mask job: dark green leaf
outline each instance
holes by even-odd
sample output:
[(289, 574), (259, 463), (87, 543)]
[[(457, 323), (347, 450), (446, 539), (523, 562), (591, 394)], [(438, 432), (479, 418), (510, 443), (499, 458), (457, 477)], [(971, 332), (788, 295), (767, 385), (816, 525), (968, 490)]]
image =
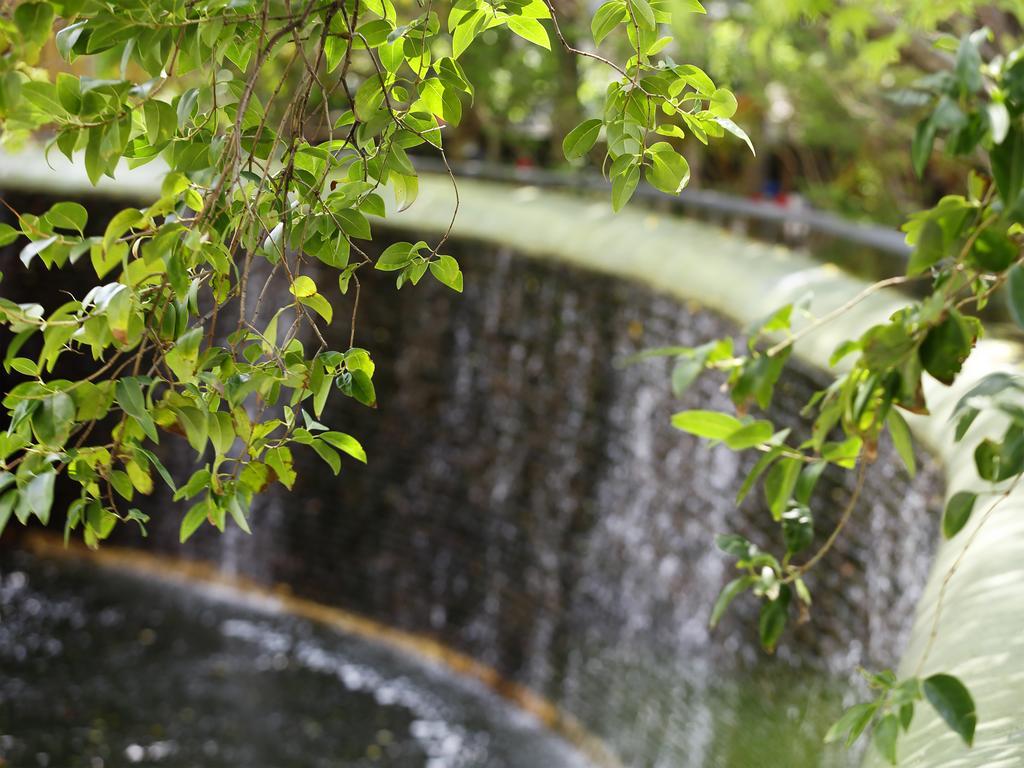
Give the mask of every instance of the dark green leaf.
[(977, 719), (975, 706), (969, 691), (958, 678), (947, 674), (937, 674), (925, 679), (923, 683), (924, 695), (943, 719), (961, 738), (968, 746), (972, 745)]
[(917, 126), (913, 140), (911, 151), (912, 163), (915, 172), (919, 178), (923, 176), (924, 171), (930, 158), (936, 135), (936, 126), (930, 117), (920, 122)]
[(778, 599), (764, 602), (762, 605), (759, 622), (759, 632), (762, 647), (770, 653), (775, 650), (786, 625), (788, 614), (788, 607), (791, 597), (791, 591), (788, 585), (782, 585)]
[(952, 383), (971, 351), (974, 339), (960, 314), (953, 309), (943, 321), (929, 331), (919, 350), (920, 360), (925, 370), (940, 382), (948, 385)]
[(1010, 311), (1014, 319), (1020, 327), (1024, 327), (1024, 269), (1019, 265), (1014, 265), (1010, 270), (1008, 275), (1007, 292), (1007, 298)]
[(755, 581), (754, 577), (748, 576), (742, 576), (730, 582), (723, 588), (718, 597), (712, 611), (709, 623), (710, 628), (714, 628), (719, 622), (724, 613), (733, 600), (749, 588)]
[(990, 154), (992, 170), (1000, 196), (1007, 208), (1013, 207), (1020, 195), (1024, 181), (1024, 131), (1014, 123), (1003, 142), (993, 147)]
[(795, 458), (785, 457), (778, 461), (767, 474), (764, 483), (765, 494), (773, 519), (779, 521), (792, 495), (801, 470), (801, 462)]
[(962, 529), (969, 519), (977, 499), (977, 495), (972, 492), (961, 491), (951, 497), (946, 507), (942, 522), (943, 536), (948, 539), (953, 537)]

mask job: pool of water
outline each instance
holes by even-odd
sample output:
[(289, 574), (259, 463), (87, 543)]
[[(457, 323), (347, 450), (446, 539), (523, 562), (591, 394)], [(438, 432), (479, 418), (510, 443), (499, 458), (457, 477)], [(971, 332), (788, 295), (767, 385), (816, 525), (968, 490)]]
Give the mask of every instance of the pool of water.
[(194, 589), (180, 584), (9, 552), (0, 555), (0, 765), (105, 768), (137, 765), (177, 767), (323, 768), (583, 768), (587, 764), (564, 742), (477, 682), (460, 678), (443, 669), (303, 619), (299, 619), (221, 589)]

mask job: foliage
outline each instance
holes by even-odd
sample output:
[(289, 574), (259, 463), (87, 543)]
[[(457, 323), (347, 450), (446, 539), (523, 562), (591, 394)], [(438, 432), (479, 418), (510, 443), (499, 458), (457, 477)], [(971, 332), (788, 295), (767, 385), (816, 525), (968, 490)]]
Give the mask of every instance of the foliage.
[[(2, 400), (11, 422), (0, 438), (0, 530), (9, 520), (49, 522), (58, 474), (78, 484), (64, 526), (94, 547), (122, 521), (147, 522), (132, 501), (162, 481), (191, 506), (181, 519), (182, 541), (207, 522), (223, 530), (229, 519), (248, 532), (251, 499), (270, 484), (294, 485), (293, 450), (309, 446), (337, 473), (344, 455), (366, 461), (357, 439), (318, 421), (334, 389), (368, 407), (376, 405), (372, 354), (355, 345), (355, 307), (368, 270), (393, 273), (398, 289), (430, 276), (456, 292), (464, 286), (459, 264), (441, 251), (446, 240), (395, 243), (374, 259), (366, 250), (373, 220), (414, 203), (419, 185), (411, 154), (433, 150), (447, 164), (446, 146), (487, 74), (464, 66), (483, 35), (502, 34), (515, 50), (558, 46), (605, 69), (603, 107), (564, 136), (563, 154), (575, 162), (591, 155), (604, 135), (603, 163), (616, 211), (628, 203), (642, 178), (671, 195), (685, 187), (691, 174), (678, 142), (689, 135), (704, 143), (728, 133), (751, 143), (734, 119), (738, 100), (698, 67), (671, 60), (662, 27), (673, 22), (670, 0), (607, 0), (592, 17), (590, 46), (569, 42), (548, 0), (456, 0), (452, 4), (396, 4), (390, 0), (215, 0), (108, 3), (94, 0), (20, 2), (0, 20), (0, 116), (7, 145), (49, 131), (49, 147), (82, 164), (94, 184), (124, 164), (166, 163), (168, 170), (156, 203), (118, 212), (102, 232), (91, 233), (86, 209), (67, 200), (41, 214), (17, 213), (17, 226), (0, 225), (0, 245), (24, 238), (23, 266), (75, 270), (86, 255), (97, 284), (55, 309), (0, 299), (0, 323), (14, 335), (3, 365), (23, 378)], [(838, 313), (793, 328), (809, 306), (801, 301), (782, 307), (738, 338), (653, 352), (677, 358), (672, 388), (682, 393), (704, 369), (725, 374), (736, 413), (684, 412), (672, 418), (678, 428), (737, 451), (755, 449), (762, 454), (739, 493), (740, 501), (760, 482), (783, 543), (775, 555), (734, 534), (718, 538), (740, 571), (714, 606), (712, 623), (745, 591), (761, 600), (760, 639), (774, 650), (795, 607), (812, 603), (804, 575), (828, 552), (851, 516), (882, 432), (888, 431), (911, 474), (915, 463), (903, 412), (927, 413), (922, 376), (952, 384), (983, 328), (976, 315), (1004, 284), (1024, 318), (1024, 287), (1019, 248), (1024, 216), (1024, 61), (1018, 52), (985, 60), (985, 32), (962, 38), (952, 67), (917, 81), (905, 103), (930, 106), (915, 135), (911, 163), (920, 174), (939, 140), (954, 157), (987, 157), (991, 172), (973, 172), (967, 189), (910, 218), (904, 229), (914, 250), (907, 275), (872, 287), (930, 280), (930, 293), (838, 348), (833, 360), (846, 366), (835, 382), (807, 403), (814, 427), (805, 441), (752, 412), (767, 409), (795, 342)], [(968, 744), (977, 721), (967, 688), (946, 673), (922, 678), (919, 672), (904, 681), (887, 672), (868, 678), (880, 696), (848, 713), (830, 735), (853, 740), (873, 722), (878, 749), (894, 761), (898, 733), (909, 726), (916, 702), (926, 699)], [(1023, 385), (1007, 377), (985, 380), (957, 406), (957, 437), (962, 439), (983, 407), (1010, 416), (1003, 436), (982, 440), (974, 456), (981, 481), (1014, 483), (1024, 470), (1024, 414), (1015, 397)], [(857, 470), (858, 483), (836, 527), (820, 544), (810, 503), (814, 485), (828, 465)], [(154, 450), (168, 434), (184, 439), (200, 467), (179, 487)], [(322, 331), (344, 299), (354, 305), (348, 349), (330, 350)], [(942, 529), (957, 536), (973, 513), (977, 493), (953, 497)], [(71, 354), (92, 360), (90, 373), (71, 379), (61, 374)], [(267, 306), (274, 278), (289, 286), (284, 306)], [(676, 8), (689, 25), (703, 6), (689, 0)], [(339, 290), (313, 280), (327, 268)], [(59, 66), (36, 66), (57, 52)], [(846, 28), (867, 30), (863, 16)], [(624, 46), (625, 61), (609, 58)]]
[[(162, 161), (168, 168), (156, 203), (118, 212), (102, 232), (91, 232), (85, 208), (62, 200), (40, 215), (16, 211), (17, 226), (0, 225), (0, 244), (26, 238), (20, 257), (24, 267), (95, 272), (95, 285), (55, 309), (0, 299), (0, 322), (14, 335), (4, 354), (4, 369), (23, 378), (3, 398), (11, 422), (0, 438), (0, 531), (9, 519), (50, 521), (57, 475), (65, 474), (80, 487), (66, 517), (66, 536), (77, 530), (94, 547), (121, 521), (147, 522), (133, 502), (163, 480), (179, 500), (192, 502), (179, 529), (183, 542), (206, 522), (223, 530), (229, 519), (249, 531), (248, 510), (254, 495), (270, 484), (294, 485), (293, 450), (307, 445), (337, 474), (343, 455), (366, 461), (357, 439), (318, 422), (333, 390), (372, 408), (376, 404), (371, 353), (355, 345), (355, 308), (366, 269), (393, 273), (398, 288), (430, 276), (457, 292), (464, 286), (458, 262), (441, 251), (445, 241), (394, 244), (374, 260), (360, 244), (372, 238), (371, 221), (386, 215), (386, 187), (399, 210), (414, 203), (419, 185), (410, 152), (430, 149), (446, 161), (445, 143), (476, 91), (460, 59), (484, 32), (510, 34), (515, 46), (548, 49), (562, 33), (545, 0), (462, 1), (398, 6), (392, 0), (135, 2), (57, 0), (19, 3), (0, 19), (0, 116), (6, 145), (49, 132), (48, 148), (82, 164), (94, 184), (122, 167)], [(659, 28), (672, 19), (663, 1), (611, 0), (596, 13), (596, 38), (622, 36), (633, 53), (622, 65), (591, 50), (571, 52), (604, 65), (609, 77), (604, 115), (571, 134), (570, 155), (583, 156), (605, 132), (615, 208), (627, 203), (643, 171), (656, 186), (674, 194), (687, 183), (687, 164), (666, 138), (691, 130), (714, 136), (729, 130), (736, 100), (702, 71), (659, 56)], [(155, 447), (168, 434), (180, 435), (193, 451), (199, 468), (179, 486), (161, 463)], [(320, 328), (331, 323), (343, 295), (354, 301), (349, 349), (330, 349)], [(62, 375), (70, 356), (93, 361), (88, 373), (75, 379)], [(290, 292), (283, 306), (272, 306), (272, 280), (285, 280)], [(313, 279), (317, 261), (334, 271), (338, 289)]]
[[(990, 37), (985, 28), (961, 39), (951, 69), (925, 76), (912, 85), (927, 112), (918, 124), (911, 152), (914, 168), (921, 174), (940, 137), (949, 155), (963, 158), (986, 157), (988, 169), (971, 173), (965, 194), (944, 196), (934, 207), (911, 216), (903, 227), (913, 251), (904, 276), (880, 281), (840, 308), (793, 330), (794, 319), (805, 313), (803, 302), (786, 305), (748, 330), (745, 344), (729, 337), (695, 349), (673, 348), (654, 352), (677, 357), (676, 380), (685, 388), (701, 369), (724, 372), (737, 415), (702, 411), (676, 413), (672, 423), (680, 429), (734, 450), (755, 449), (761, 454), (740, 491), (738, 502), (760, 481), (769, 510), (779, 527), (780, 553), (773, 554), (736, 535), (719, 536), (718, 546), (735, 560), (741, 575), (725, 587), (711, 616), (714, 625), (730, 602), (747, 591), (761, 601), (760, 637), (766, 650), (773, 651), (796, 602), (810, 607), (812, 597), (802, 577), (828, 553), (855, 510), (867, 467), (875, 460), (881, 433), (888, 431), (909, 475), (915, 471), (910, 434), (902, 413), (928, 414), (923, 379), (926, 374), (944, 385), (952, 385), (984, 328), (977, 315), (1001, 287), (1020, 285), (1024, 226), (1024, 49), (986, 59), (981, 54)], [(845, 363), (835, 382), (809, 400), (804, 412), (813, 418), (810, 437), (802, 441), (750, 411), (767, 408), (794, 343), (880, 288), (912, 281), (929, 284), (926, 295), (836, 348), (831, 364)], [(954, 408), (955, 440), (962, 440), (983, 408), (999, 411), (1006, 419), (1002, 436), (982, 438), (973, 452), (978, 479), (994, 484), (993, 491), (961, 492), (951, 497), (943, 521), (943, 535), (954, 538), (966, 527), (979, 495), (994, 491), (997, 497), (984, 516), (1015, 487), (1024, 472), (1024, 384), (1005, 373), (983, 378)], [(875, 745), (894, 764), (898, 732), (909, 727), (915, 702), (924, 696), (967, 745), (972, 742), (976, 717), (969, 692), (956, 678), (943, 673), (919, 680), (937, 630), (943, 588), (930, 640), (913, 677), (898, 681), (890, 672), (868, 677), (880, 698), (852, 708), (829, 734), (833, 739), (847, 733), (850, 743), (873, 722)], [(835, 527), (820, 541), (809, 504), (811, 490), (827, 465), (857, 470), (857, 484)], [(1018, 289), (1009, 291), (1017, 317), (1024, 317)]]
[[(906, 88), (924, 71), (947, 69), (960, 37), (983, 23), (992, 25), (1003, 41), (1020, 33), (1012, 13), (1020, 8), (1014, 1), (984, 2), (977, 0), (754, 0), (718, 3), (715, 21), (708, 30), (687, 23), (686, 17), (678, 17), (674, 32), (690, 60), (715, 72), (740, 95), (740, 117), (762, 155), (778, 163), (774, 171), (818, 205), (898, 225), (905, 214), (933, 201), (932, 196), (959, 186), (966, 169), (954, 162), (934, 162), (923, 185), (905, 161), (905, 148), (913, 133), (913, 121), (905, 119), (905, 108), (919, 96)], [(748, 169), (738, 169), (718, 151), (704, 177), (741, 186), (746, 193), (760, 192)]]

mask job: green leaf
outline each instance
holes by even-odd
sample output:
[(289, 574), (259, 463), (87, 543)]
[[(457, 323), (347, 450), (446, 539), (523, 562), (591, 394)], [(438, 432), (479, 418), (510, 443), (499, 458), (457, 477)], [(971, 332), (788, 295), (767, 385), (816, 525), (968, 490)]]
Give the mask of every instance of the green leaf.
[(329, 324), (333, 321), (333, 308), (329, 301), (322, 295), (318, 294), (314, 294), (310, 296), (299, 298), (300, 303), (312, 309)]
[(61, 447), (67, 439), (74, 424), (76, 408), (71, 396), (63, 392), (57, 392), (43, 399), (32, 416), (32, 425), (38, 439), (43, 445)]
[(358, 402), (370, 407), (376, 407), (376, 398), (374, 386), (370, 377), (364, 370), (352, 370), (351, 377), (346, 393), (355, 398)]
[(954, 74), (965, 95), (969, 95), (981, 90), (983, 83), (981, 70), (983, 65), (982, 60), (974, 34), (967, 34), (961, 39), (956, 58)]
[(995, 228), (988, 228), (977, 235), (968, 254), (967, 263), (984, 271), (995, 272), (1002, 272), (1012, 265), (1019, 257), (1018, 247), (1005, 231), (1001, 231)]
[(21, 85), (21, 97), (34, 107), (40, 114), (49, 118), (46, 122), (53, 122), (53, 118), (66, 116), (66, 111), (60, 101), (54, 84), (41, 81), (29, 81)]
[(134, 495), (134, 486), (129, 476), (126, 472), (119, 470), (110, 471), (109, 480), (111, 485), (118, 494), (126, 500), (131, 501)]
[(690, 176), (689, 165), (683, 156), (679, 154), (666, 142), (658, 142), (649, 149), (651, 165), (646, 168), (645, 174), (648, 181), (656, 188), (668, 194), (678, 194), (688, 183)]
[(204, 500), (192, 506), (182, 520), (179, 538), (180, 543), (185, 543), (207, 518), (210, 504), (208, 500)]
[(1024, 328), (1024, 269), (1019, 265), (1015, 265), (1009, 270), (1007, 288), (1007, 300), (1011, 314), (1018, 325)]
[(205, 467), (194, 472), (184, 486), (180, 488), (174, 493), (173, 500), (175, 501), (192, 498), (202, 491), (209, 487), (211, 475), (210, 470)]
[(172, 492), (177, 490), (176, 486), (169, 472), (157, 456), (150, 451), (141, 447), (137, 447), (136, 452), (144, 456), (157, 471), (161, 478)]
[(788, 607), (791, 597), (791, 591), (789, 585), (782, 585), (778, 598), (774, 600), (763, 602), (759, 620), (759, 633), (762, 647), (769, 653), (774, 652), (785, 628), (788, 616)]
[(821, 475), (827, 466), (827, 462), (823, 461), (816, 461), (805, 466), (801, 471), (794, 490), (794, 499), (799, 503), (805, 505), (809, 505), (811, 495)]
[(671, 377), (671, 387), (673, 395), (678, 398), (683, 396), (704, 369), (704, 358), (696, 356), (692, 357), (683, 357), (677, 361), (672, 370)]
[(598, 8), (593, 17), (591, 24), (591, 29), (594, 41), (597, 46), (620, 24), (628, 18), (625, 2), (621, 0), (611, 0)]
[(875, 727), (873, 738), (873, 742), (877, 751), (888, 762), (893, 765), (897, 765), (897, 741), (899, 729), (899, 721), (897, 715), (891, 713), (884, 716)]
[(198, 453), (202, 453), (205, 449), (208, 433), (208, 421), (204, 413), (197, 408), (189, 406), (172, 409), (177, 417), (179, 424), (185, 432), (186, 438), (193, 449)]
[(747, 496), (759, 477), (765, 472), (778, 457), (781, 453), (783, 449), (782, 445), (777, 445), (768, 452), (762, 455), (756, 463), (744, 481), (740, 489), (737, 493), (735, 502), (738, 506)]
[(771, 438), (774, 432), (774, 427), (770, 421), (760, 420), (746, 424), (728, 435), (725, 439), (726, 446), (733, 450), (738, 451), (748, 449), (766, 442)]
[(779, 522), (791, 498), (800, 474), (801, 462), (795, 458), (784, 457), (773, 466), (765, 478), (764, 485), (765, 494), (773, 519)]
[(924, 222), (909, 260), (907, 271), (907, 276), (914, 276), (920, 274), (944, 258), (945, 254), (945, 243), (941, 226), (933, 218), (928, 218)]
[(42, 46), (48, 39), (54, 18), (54, 7), (48, 2), (33, 2), (20, 4), (14, 11), (14, 18), (15, 24), (25, 39), (37, 47)]
[(633, 11), (634, 18), (641, 27), (651, 30), (655, 29), (657, 25), (654, 12), (648, 0), (627, 0)]
[(617, 212), (623, 208), (633, 196), (639, 182), (640, 174), (639, 166), (635, 165), (631, 165), (626, 170), (615, 177), (612, 183), (612, 198), (613, 210)]
[(967, 523), (971, 515), (978, 496), (972, 492), (961, 491), (951, 496), (944, 513), (942, 523), (943, 536), (948, 539), (956, 535)]
[(931, 156), (937, 131), (934, 121), (930, 118), (918, 123), (913, 140), (911, 151), (912, 166), (917, 176), (921, 178)]
[(155, 147), (163, 146), (174, 136), (178, 125), (177, 115), (173, 107), (167, 103), (154, 98), (145, 102), (144, 111), (147, 141)]
[(744, 576), (733, 580), (726, 585), (720, 593), (713, 608), (709, 622), (709, 626), (712, 628), (716, 627), (730, 604), (737, 597), (752, 586), (756, 579), (750, 576)]
[(429, 268), (431, 273), (438, 281), (459, 293), (463, 292), (463, 275), (456, 260), (452, 256), (442, 255), (436, 260), (429, 262)]
[(294, 282), (289, 287), (289, 292), (298, 298), (304, 298), (312, 296), (317, 293), (317, 287), (314, 281), (308, 276), (302, 275), (295, 278)]
[(1024, 130), (1013, 124), (1003, 142), (994, 146), (990, 153), (992, 171), (1000, 196), (1007, 208), (1011, 208), (1019, 198), (1024, 184)]
[(532, 43), (550, 51), (550, 42), (547, 31), (541, 23), (535, 19), (517, 16), (508, 17), (507, 24), (509, 29), (520, 37)]
[(848, 734), (845, 745), (849, 746), (853, 744), (870, 722), (878, 708), (878, 702), (870, 702), (868, 703), (859, 703), (848, 708), (839, 719), (829, 729), (824, 738), (825, 743), (831, 743)]
[(942, 383), (951, 385), (971, 351), (974, 341), (962, 316), (952, 309), (948, 316), (940, 323), (930, 329), (919, 349), (920, 360), (926, 372)]
[(8, 224), (0, 223), (0, 247), (8, 245), (16, 240), (21, 234), (21, 232)]
[(718, 88), (711, 95), (709, 106), (709, 110), (715, 117), (727, 119), (732, 117), (735, 113), (738, 107), (737, 100), (732, 92), (723, 88)]
[(131, 377), (118, 380), (115, 390), (115, 399), (127, 415), (138, 422), (148, 437), (156, 443), (159, 439), (153, 419), (148, 410), (139, 379), (135, 377)]
[(720, 441), (724, 440), (743, 426), (737, 418), (723, 412), (703, 410), (694, 410), (676, 413), (671, 417), (671, 424), (678, 429), (703, 438)]
[(289, 449), (285, 447), (279, 447), (268, 450), (265, 456), (265, 462), (275, 473), (278, 481), (283, 485), (290, 490), (296, 479), (296, 474), (293, 468), (293, 461), (291, 453)]
[(812, 543), (814, 535), (813, 520), (809, 507), (802, 504), (793, 504), (781, 514), (781, 520), (784, 540), (788, 554), (792, 555), (800, 552), (807, 548)]
[(88, 21), (87, 19), (76, 22), (65, 27), (58, 32), (55, 37), (55, 42), (59, 55), (66, 61), (70, 62), (74, 59), (73, 49), (81, 36)]
[(319, 441), (315, 441), (310, 445), (314, 450), (328, 465), (331, 469), (334, 475), (337, 476), (340, 470), (341, 465), (341, 461), (336, 451), (327, 445)]
[(923, 683), (924, 695), (951, 729), (955, 731), (968, 746), (972, 746), (977, 719), (976, 709), (972, 698), (968, 690), (958, 678), (947, 674), (937, 674), (925, 679)]
[(45, 215), (45, 219), (55, 228), (73, 230), (81, 234), (86, 226), (88, 215), (84, 206), (74, 202), (58, 202), (49, 209)]
[(15, 505), (18, 499), (18, 495), (15, 490), (11, 490), (6, 493), (0, 495), (0, 534), (1, 536), (13, 513)]
[(22, 491), (20, 500), (27, 510), (36, 516), (44, 526), (48, 524), (53, 498), (56, 475), (55, 469), (49, 468), (44, 471), (31, 477)]
[(112, 218), (107, 227), (102, 242), (102, 247), (104, 251), (109, 251), (115, 243), (118, 240), (126, 233), (137, 224), (143, 220), (144, 216), (142, 212), (137, 209), (131, 208), (120, 211)]
[(715, 121), (729, 133), (745, 142), (753, 155), (756, 156), (756, 151), (754, 146), (746, 131), (731, 119), (723, 117), (716, 117)]
[(318, 439), (322, 440), (341, 451), (364, 463), (368, 462), (365, 451), (357, 439), (349, 435), (341, 432), (333, 431), (327, 431), (318, 436)]
[(217, 455), (225, 455), (234, 442), (236, 437), (233, 424), (230, 415), (223, 411), (208, 413), (208, 433), (209, 439)]
[(383, 271), (396, 271), (405, 268), (416, 256), (416, 252), (413, 247), (413, 243), (403, 242), (397, 242), (386, 248), (376, 262), (375, 269)]
[(757, 554), (758, 548), (743, 536), (736, 534), (720, 534), (715, 537), (715, 543), (718, 548), (725, 553), (734, 557), (741, 561), (748, 560)]
[(912, 439), (909, 427), (903, 417), (896, 409), (892, 408), (886, 418), (886, 422), (896, 450), (903, 462), (910, 477), (914, 477), (916, 473), (916, 463)]
[(598, 138), (603, 123), (602, 119), (594, 118), (581, 123), (566, 135), (563, 141), (563, 152), (567, 160), (574, 160), (584, 157), (594, 146)]
[(176, 341), (174, 346), (166, 355), (165, 362), (178, 379), (184, 383), (191, 383), (195, 378), (196, 367), (198, 362), (199, 350), (203, 335), (203, 328), (198, 326), (181, 335)]
[(242, 503), (239, 499), (239, 495), (237, 494), (228, 501), (228, 510), (238, 527), (248, 534), (252, 533), (245, 515), (245, 511)]
[(25, 267), (28, 267), (34, 257), (48, 248), (58, 240), (58, 236), (51, 236), (46, 238), (30, 242), (22, 248), (19, 255), (19, 259)]

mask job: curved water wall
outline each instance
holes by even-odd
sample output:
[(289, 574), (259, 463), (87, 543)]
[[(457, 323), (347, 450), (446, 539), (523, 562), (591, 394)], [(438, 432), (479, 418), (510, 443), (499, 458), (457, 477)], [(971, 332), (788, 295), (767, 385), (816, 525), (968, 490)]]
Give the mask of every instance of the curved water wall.
[[(933, 469), (908, 484), (888, 454), (876, 465), (856, 527), (821, 573), (812, 620), (788, 638), (775, 658), (765, 658), (753, 645), (752, 605), (742, 605), (712, 637), (705, 628), (709, 607), (729, 568), (710, 548), (710, 535), (725, 528), (757, 535), (764, 513), (753, 503), (733, 513), (730, 497), (743, 475), (732, 454), (707, 450), (666, 426), (668, 413), (683, 408), (725, 406), (713, 381), (676, 403), (667, 396), (667, 371), (657, 364), (616, 371), (610, 363), (633, 350), (665, 343), (693, 343), (735, 329), (716, 309), (750, 320), (813, 285), (822, 307), (853, 294), (857, 282), (797, 255), (725, 236), (713, 229), (633, 211), (612, 219), (603, 203), (467, 182), (455, 250), (466, 271), (467, 294), (459, 298), (434, 285), (395, 294), (381, 279), (367, 298), (361, 322), (381, 366), (377, 414), (343, 407), (326, 417), (364, 440), (372, 461), (365, 470), (349, 466), (337, 481), (310, 459), (299, 494), (265, 499), (255, 536), (208, 537), (183, 551), (269, 582), (286, 581), (298, 592), (440, 639), (543, 694), (605, 741), (625, 765), (834, 765), (843, 759), (836, 753), (821, 755), (818, 737), (850, 691), (848, 673), (856, 663), (892, 665), (903, 643), (928, 565), (940, 501)], [(451, 201), (441, 181), (427, 178), (420, 203), (398, 220), (403, 228), (428, 234), (444, 225)], [(921, 714), (907, 744), (919, 765), (940, 765), (957, 747)], [(807, 366), (788, 377), (775, 417), (798, 426), (797, 406), (825, 379)], [(830, 478), (817, 502), (823, 527), (844, 496), (843, 478)], [(170, 549), (178, 514), (157, 502), (158, 545)], [(895, 306), (893, 297), (877, 296), (857, 307), (855, 323)], [(834, 341), (825, 333), (801, 348), (804, 361), (820, 361)], [(939, 642), (933, 664), (971, 679)], [(985, 754), (985, 697), (975, 756)], [(988, 345), (982, 360), (1004, 350)]]

